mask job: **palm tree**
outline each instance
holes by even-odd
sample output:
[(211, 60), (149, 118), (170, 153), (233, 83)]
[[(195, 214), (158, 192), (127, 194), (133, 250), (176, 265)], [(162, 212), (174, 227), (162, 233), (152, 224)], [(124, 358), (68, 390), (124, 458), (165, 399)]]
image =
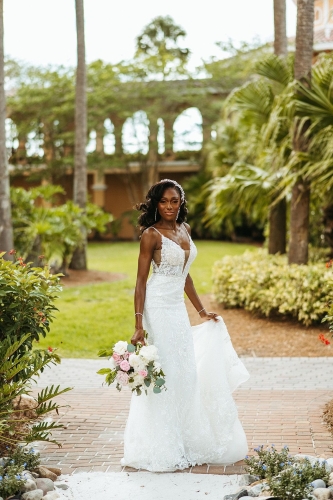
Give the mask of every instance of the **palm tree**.
[[(87, 129), (87, 113), (86, 90), (86, 74), (85, 51), (84, 14), (84, 5), (83, 0), (75, 0), (76, 12), (77, 36), (77, 61), (76, 84), (75, 111), (75, 144), (74, 167), (74, 202), (81, 208), (86, 209), (87, 193), (87, 164), (86, 151)], [(86, 238), (85, 229), (82, 227), (84, 245), (75, 250), (70, 267), (73, 269), (87, 269), (86, 248)]]
[[(310, 200), (310, 184), (300, 175), (296, 172), (296, 180), (292, 188), (291, 208), (290, 219), (290, 239), (288, 260), (290, 264), (294, 263), (299, 264), (306, 264), (308, 260), (309, 224)], [(306, 86), (310, 86), (311, 73), (313, 53), (313, 35), (314, 13), (314, 0), (297, 0), (297, 19), (296, 40), (295, 63), (294, 69), (295, 79), (301, 82)], [(293, 137), (293, 148), (296, 154), (299, 152), (306, 152), (308, 147), (308, 140), (306, 132), (309, 125), (307, 121), (296, 119)]]
[[(269, 254), (286, 253), (286, 232), (287, 226), (286, 222), (287, 216), (287, 208), (286, 199), (284, 198), (271, 205), (269, 212), (269, 229), (268, 248)], [(287, 57), (287, 45), (286, 22), (286, 0), (274, 0), (274, 53), (278, 56), (285, 58)]]
[(286, 23), (286, 0), (274, 0), (274, 53), (279, 56), (285, 57), (287, 54), (287, 46)]
[[(11, 210), (10, 199), (8, 162), (7, 158), (5, 125), (6, 113), (6, 102), (4, 84), (4, 34), (3, 11), (3, 0), (0, 0), (0, 251), (4, 251), (9, 252), (13, 247), (13, 234), (11, 218)], [(7, 252), (6, 258), (11, 258)]]

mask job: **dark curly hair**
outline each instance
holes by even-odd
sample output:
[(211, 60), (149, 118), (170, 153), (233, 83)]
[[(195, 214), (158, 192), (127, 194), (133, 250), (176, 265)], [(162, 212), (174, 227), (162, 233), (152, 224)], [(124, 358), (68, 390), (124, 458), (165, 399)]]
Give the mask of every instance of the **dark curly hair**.
[[(180, 190), (175, 181), (169, 180), (162, 180), (151, 187), (148, 192), (146, 196), (146, 201), (142, 203), (136, 204), (136, 209), (141, 212), (138, 218), (138, 223), (142, 234), (144, 230), (151, 226), (161, 219), (159, 212), (157, 210), (156, 221), (155, 219), (155, 215), (158, 203), (161, 199), (165, 190), (168, 188), (175, 188), (179, 192), (180, 198), (182, 194)], [(182, 223), (186, 220), (186, 216), (188, 212), (186, 205), (186, 199), (181, 204), (177, 221), (178, 223)]]

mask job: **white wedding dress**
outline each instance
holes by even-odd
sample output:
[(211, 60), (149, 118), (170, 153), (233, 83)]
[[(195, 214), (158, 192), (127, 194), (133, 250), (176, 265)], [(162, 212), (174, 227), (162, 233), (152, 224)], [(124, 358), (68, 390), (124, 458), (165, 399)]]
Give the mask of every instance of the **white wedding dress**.
[(212, 320), (191, 328), (184, 301), (184, 289), (186, 277), (197, 253), (196, 247), (190, 237), (190, 250), (187, 262), (185, 262), (185, 252), (177, 243), (162, 235), (161, 260), (159, 267), (152, 261), (153, 273), (147, 283), (145, 304), (143, 316), (143, 325), (148, 334), (148, 343), (157, 347), (165, 377), (167, 390), (159, 394), (150, 393), (138, 396), (133, 393), (124, 438), (124, 455), (121, 464), (136, 468), (157, 472), (181, 469), (198, 464), (231, 464), (244, 458), (247, 452), (247, 444), (245, 434), (238, 417), (237, 409), (232, 397), (232, 391), (240, 384), (248, 379), (249, 374), (234, 350), (226, 327), (221, 317), (217, 323)]

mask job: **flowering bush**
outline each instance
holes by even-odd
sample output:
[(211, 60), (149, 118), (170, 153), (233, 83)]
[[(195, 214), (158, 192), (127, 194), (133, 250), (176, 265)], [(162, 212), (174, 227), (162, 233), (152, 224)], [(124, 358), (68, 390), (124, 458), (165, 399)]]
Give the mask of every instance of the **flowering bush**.
[(16, 494), (20, 492), (26, 479), (24, 471), (32, 470), (40, 464), (40, 454), (35, 452), (33, 448), (27, 449), (19, 446), (12, 450), (7, 446), (8, 457), (2, 460), (2, 464), (0, 467), (0, 496), (4, 498)]
[(276, 476), (268, 479), (268, 485), (273, 496), (281, 498), (287, 498), (291, 500), (301, 500), (305, 498), (312, 498), (311, 494), (313, 490), (311, 482), (317, 479), (322, 479), (327, 485), (328, 477), (328, 473), (325, 466), (325, 463), (318, 461), (313, 464), (307, 459), (300, 461), (284, 469)]
[(8, 467), (9, 465), (14, 464), (17, 466), (24, 466), (24, 469), (30, 471), (34, 469), (40, 465), (40, 453), (35, 452), (34, 448), (27, 448), (22, 446), (18, 446), (11, 451), (8, 447), (9, 455), (4, 461), (4, 467)]
[(263, 444), (253, 450), (257, 452), (257, 456), (246, 457), (245, 459), (246, 469), (249, 474), (259, 477), (261, 479), (265, 479), (276, 475), (286, 467), (293, 464), (294, 460), (289, 453), (289, 449), (286, 445), (279, 453), (273, 444), (271, 448), (264, 449)]
[(247, 251), (241, 256), (227, 256), (215, 263), (213, 270), (213, 290), (216, 300), (228, 307), (242, 307), (248, 310), (258, 312), (266, 316), (274, 314), (293, 317), (305, 325), (309, 325), (316, 322), (320, 322), (328, 310), (328, 303), (329, 283), (333, 283), (331, 271), (322, 263), (318, 263), (306, 265), (288, 265), (285, 256), (269, 255), (263, 249), (253, 252)]
[(6, 466), (0, 466), (0, 496), (6, 499), (12, 495), (14, 495), (19, 492), (23, 487), (25, 480), (23, 473), (24, 469), (24, 465), (17, 465), (13, 463)]
[(312, 463), (306, 458), (297, 460), (289, 454), (289, 449), (286, 445), (279, 453), (274, 445), (265, 449), (262, 445), (254, 449), (258, 455), (253, 457), (246, 457), (245, 462), (245, 469), (250, 474), (266, 480), (265, 490), (269, 490), (269, 495), (283, 499), (298, 500), (309, 498), (313, 489), (311, 482), (317, 479), (321, 479), (327, 484), (329, 473), (325, 461), (319, 460)]
[(98, 373), (106, 376), (104, 381), (109, 385), (116, 381), (116, 388), (120, 391), (122, 387), (128, 385), (132, 391), (137, 393), (137, 395), (141, 395), (143, 389), (147, 395), (148, 388), (155, 393), (160, 393), (162, 389), (165, 389), (165, 385), (164, 374), (158, 361), (157, 348), (153, 345), (142, 346), (139, 343), (136, 347), (124, 341), (120, 341), (115, 344), (111, 350), (101, 350), (98, 355), (102, 357), (106, 356), (110, 357), (110, 367), (99, 370)]

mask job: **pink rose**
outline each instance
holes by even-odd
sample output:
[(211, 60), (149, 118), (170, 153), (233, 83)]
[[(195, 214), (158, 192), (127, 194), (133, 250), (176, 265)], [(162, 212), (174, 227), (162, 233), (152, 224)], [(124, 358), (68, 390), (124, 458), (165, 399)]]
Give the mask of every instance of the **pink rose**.
[(118, 353), (113, 353), (113, 355), (112, 356), (117, 365), (119, 365), (122, 360), (122, 359), (121, 355), (117, 354)]
[(126, 372), (131, 368), (131, 367), (128, 361), (126, 360), (122, 360), (124, 361), (121, 361), (119, 365), (121, 369), (122, 370)]
[(124, 359), (128, 359), (130, 354), (127, 350), (123, 355), (123, 357)]
[(121, 385), (127, 385), (128, 383), (128, 378), (129, 380), (128, 374), (122, 371), (118, 371), (117, 374), (116, 378), (118, 383)]
[(145, 378), (147, 376), (148, 372), (145, 370), (141, 370), (137, 373), (140, 373), (138, 374)]

